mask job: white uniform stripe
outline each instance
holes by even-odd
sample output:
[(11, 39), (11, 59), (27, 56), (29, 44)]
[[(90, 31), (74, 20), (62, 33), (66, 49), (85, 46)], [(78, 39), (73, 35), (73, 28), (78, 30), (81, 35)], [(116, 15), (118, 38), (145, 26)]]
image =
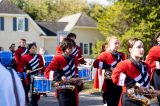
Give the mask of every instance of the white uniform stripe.
[(148, 72), (147, 75), (145, 78), (145, 83), (147, 81), (149, 77)]
[(54, 71), (50, 71), (49, 76), (49, 80), (53, 80)]
[(69, 68), (69, 65), (68, 65), (62, 69), (65, 71)]
[(135, 78), (134, 79), (135, 81), (139, 81), (142, 77), (141, 74)]
[(29, 49), (25, 49), (25, 51), (20, 55), (22, 56), (26, 54), (28, 50)]
[(33, 63), (30, 65), (32, 66), (37, 63), (38, 63), (38, 59)]
[(29, 63), (33, 62), (37, 57), (37, 55), (35, 55), (34, 58), (29, 61)]
[(75, 55), (79, 52), (78, 51), (77, 49), (73, 55)]
[(72, 68), (72, 71), (75, 67), (75, 63)]
[(71, 71), (70, 70), (66, 72), (65, 75), (69, 74)]
[(39, 63), (37, 64), (31, 68), (33, 69), (32, 70), (36, 69), (39, 65)]
[(122, 73), (120, 73), (120, 76), (118, 84), (120, 86), (124, 86), (126, 77), (126, 74)]
[(160, 66), (160, 62), (158, 61), (156, 61), (156, 68), (159, 68)]
[(74, 60), (73, 58), (69, 63), (70, 66), (71, 64)]
[(101, 60), (99, 63), (99, 68), (102, 69), (103, 67), (103, 62)]

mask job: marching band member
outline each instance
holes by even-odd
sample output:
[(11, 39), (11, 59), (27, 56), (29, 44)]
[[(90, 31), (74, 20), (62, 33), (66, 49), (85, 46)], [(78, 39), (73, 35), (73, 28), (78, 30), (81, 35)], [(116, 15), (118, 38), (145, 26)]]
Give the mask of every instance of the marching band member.
[[(75, 61), (75, 59), (72, 54), (73, 47), (75, 46), (75, 42), (72, 39), (68, 38), (64, 38), (60, 46), (63, 53), (61, 54), (55, 55), (52, 61), (49, 65), (48, 68), (47, 66), (44, 73), (46, 78), (52, 79), (58, 82), (58, 81), (62, 81), (65, 82), (66, 80), (70, 80), (72, 78), (78, 77), (78, 69), (77, 71), (78, 62)], [(65, 89), (61, 90), (57, 88), (57, 97), (59, 104), (59, 106), (78, 106), (78, 93), (75, 84), (75, 89), (73, 91), (69, 89)]]
[[(21, 59), (23, 55), (25, 55), (28, 51), (28, 49), (26, 47), (26, 39), (20, 39), (19, 42), (19, 46), (17, 50), (15, 50), (14, 55), (14, 61), (15, 61), (14, 65), (15, 63), (14, 68), (17, 72), (17, 73), (21, 80), (24, 88), (25, 90), (25, 82), (24, 77), (25, 77), (24, 73), (20, 73), (20, 72), (19, 68)], [(30, 102), (29, 101), (28, 97), (27, 99), (28, 96), (26, 96), (26, 103)]]
[[(42, 74), (43, 71), (44, 73), (44, 66), (44, 62), (42, 56), (36, 53), (37, 47), (35, 43), (31, 43), (30, 45), (29, 43), (27, 50), (28, 48), (28, 54), (26, 54), (22, 56), (19, 68), (21, 70), (18, 70), (22, 73), (23, 72), (30, 73), (34, 70), (40, 68), (43, 68), (43, 69), (39, 70), (41, 71), (38, 71), (41, 72), (40, 74)], [(31, 75), (29, 74), (27, 74), (25, 81), (25, 86), (24, 86), (26, 97), (28, 101), (26, 102), (29, 102), (28, 95), (30, 89)], [(38, 100), (40, 96), (41, 95), (33, 94), (32, 97), (32, 101), (31, 101), (33, 104), (33, 106), (38, 106)], [(38, 72), (36, 72), (34, 72), (35, 76)]]
[[(78, 60), (79, 64), (83, 64), (86, 63), (86, 62), (82, 56), (82, 49), (77, 45), (76, 45), (73, 50), (72, 53), (73, 56)], [(67, 38), (69, 38), (75, 41), (76, 37), (76, 34), (72, 33), (69, 33), (67, 36)], [(60, 46), (57, 46), (56, 51), (57, 54), (62, 54), (62, 50), (61, 50)]]
[(154, 46), (149, 50), (148, 55), (146, 59), (146, 64), (147, 62), (150, 66), (152, 70), (152, 77), (153, 85), (156, 90), (160, 90), (160, 31), (158, 34), (157, 32), (156, 39), (157, 43), (159, 44)]
[(21, 62), (21, 57), (26, 54), (28, 50), (27, 51), (26, 44), (26, 39), (20, 39), (19, 43), (19, 47), (18, 48), (15, 52), (15, 56), (16, 66), (17, 71), (16, 69), (17, 73), (19, 71), (18, 67), (19, 69), (20, 60)]
[[(120, 43), (117, 37), (113, 36), (108, 39), (108, 46), (107, 50), (106, 50), (100, 54), (93, 64), (94, 67), (99, 69), (98, 71), (99, 87), (103, 92), (102, 96), (103, 98), (104, 106), (117, 106), (118, 104), (119, 99), (121, 94), (122, 88), (119, 86), (118, 86), (112, 82), (111, 78), (104, 78), (107, 77), (103, 75), (106, 73), (107, 74), (111, 74), (113, 70), (120, 61), (125, 59), (125, 57), (124, 53), (120, 52), (117, 51), (120, 45)], [(106, 75), (110, 77), (112, 76), (110, 75)]]
[(146, 87), (147, 89), (150, 85), (150, 78), (151, 70), (147, 64), (141, 61), (142, 56), (143, 58), (144, 52), (144, 47), (143, 43), (140, 39), (134, 38), (135, 39), (130, 39), (128, 42), (128, 50), (127, 48), (130, 57), (129, 58), (129, 59), (123, 61), (118, 63), (114, 71), (113, 72), (112, 77), (113, 83), (114, 83), (120, 86), (124, 86), (122, 88), (122, 93), (121, 98), (119, 104), (119, 106), (142, 106), (142, 102), (135, 100), (129, 98), (127, 94), (127, 90), (135, 85), (137, 85), (141, 87)]
[(12, 62), (11, 67), (15, 69), (16, 70), (17, 70), (16, 67), (15, 54), (15, 45), (16, 44), (12, 43), (9, 48), (9, 49), (12, 54)]
[[(93, 86), (93, 88), (99, 89), (99, 84), (98, 71), (98, 67), (96, 70)], [(105, 52), (107, 49), (107, 43), (104, 43), (103, 45), (102, 43), (102, 47), (100, 53)]]

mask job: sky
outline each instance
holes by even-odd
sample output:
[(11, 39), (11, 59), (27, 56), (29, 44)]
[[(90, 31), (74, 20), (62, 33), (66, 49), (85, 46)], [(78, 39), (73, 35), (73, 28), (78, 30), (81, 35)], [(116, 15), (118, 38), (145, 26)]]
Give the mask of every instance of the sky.
[(108, 5), (112, 3), (108, 1), (110, 0), (87, 0), (88, 3), (96, 2), (102, 5)]

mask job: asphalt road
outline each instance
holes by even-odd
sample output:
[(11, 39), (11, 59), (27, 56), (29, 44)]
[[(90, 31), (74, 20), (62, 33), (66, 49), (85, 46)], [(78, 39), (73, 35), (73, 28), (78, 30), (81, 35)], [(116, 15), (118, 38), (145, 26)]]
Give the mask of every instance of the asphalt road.
[[(79, 106), (103, 106), (102, 99), (102, 97), (100, 96), (90, 95), (82, 94), (81, 94), (79, 95), (80, 99)], [(41, 96), (41, 98), (39, 102), (39, 106), (59, 106), (58, 103), (57, 99), (53, 96), (53, 92), (50, 93), (46, 95), (49, 95), (46, 97)]]

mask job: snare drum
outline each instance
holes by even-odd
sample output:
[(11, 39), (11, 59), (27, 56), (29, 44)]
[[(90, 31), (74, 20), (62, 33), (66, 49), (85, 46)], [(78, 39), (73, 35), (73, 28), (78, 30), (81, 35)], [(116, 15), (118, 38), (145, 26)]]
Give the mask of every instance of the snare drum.
[(12, 53), (8, 51), (0, 51), (0, 61), (2, 65), (7, 66), (11, 66), (12, 62)]
[(53, 58), (53, 55), (44, 55), (45, 65), (47, 67), (49, 65)]
[(33, 93), (45, 93), (50, 92), (51, 88), (51, 84), (50, 80), (49, 80), (44, 77), (35, 76), (33, 79)]
[(88, 80), (92, 80), (91, 75), (91, 70), (90, 69), (92, 68), (88, 67), (78, 67), (78, 73), (80, 78), (90, 77), (88, 79)]

